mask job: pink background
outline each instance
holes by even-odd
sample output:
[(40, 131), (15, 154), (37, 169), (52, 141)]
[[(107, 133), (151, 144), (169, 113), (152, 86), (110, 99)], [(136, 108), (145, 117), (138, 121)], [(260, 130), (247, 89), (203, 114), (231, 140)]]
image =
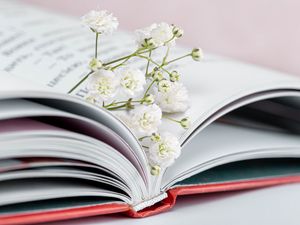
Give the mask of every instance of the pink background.
[(132, 30), (146, 26), (154, 22), (158, 22), (163, 21), (176, 24), (184, 28), (186, 34), (181, 43), (191, 46), (197, 46), (201, 47), (206, 51), (217, 53), (241, 59), (250, 62), (297, 74), (300, 74), (299, 56), (300, 50), (300, 28), (299, 24), (300, 18), (300, 0), (228, 0), (224, 1), (220, 0), (154, 0), (150, 1), (142, 0), (55, 0), (48, 1), (44, 0), (23, 0), (23, 2), (28, 2), (68, 14), (77, 16), (81, 16), (91, 9), (106, 9), (114, 13), (119, 19), (121, 24), (121, 28)]

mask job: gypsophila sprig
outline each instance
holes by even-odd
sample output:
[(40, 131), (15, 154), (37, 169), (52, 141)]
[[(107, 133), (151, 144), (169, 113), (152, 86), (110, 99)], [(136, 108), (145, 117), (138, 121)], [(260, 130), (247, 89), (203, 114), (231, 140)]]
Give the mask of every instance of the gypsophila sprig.
[[(204, 57), (201, 48), (195, 48), (185, 54), (179, 56), (171, 53), (178, 39), (182, 38), (184, 33), (183, 29), (173, 24), (169, 24), (164, 22), (158, 23), (154, 23), (148, 27), (136, 30), (135, 35), (136, 49), (129, 54), (106, 61), (100, 56), (98, 46), (100, 42), (99, 39), (104, 35), (112, 34), (117, 28), (119, 24), (117, 18), (105, 10), (98, 11), (92, 10), (81, 18), (84, 25), (88, 27), (95, 36), (95, 44), (94, 55), (91, 59), (88, 66), (90, 70), (68, 93), (72, 93), (81, 85), (85, 85), (87, 92), (85, 99), (89, 102), (112, 112), (121, 120), (125, 123), (140, 142), (143, 147), (149, 163), (149, 171), (153, 176), (157, 176), (168, 167), (172, 165), (181, 152), (181, 149), (178, 137), (170, 133), (161, 131), (162, 123), (169, 121), (176, 124), (183, 129), (189, 129), (191, 121), (186, 115), (189, 105), (189, 99), (188, 90), (181, 81), (181, 77), (185, 75), (177, 71), (178, 67), (174, 70), (170, 70), (170, 65), (189, 57), (197, 62)], [(145, 63), (145, 71), (138, 68), (135, 63), (140, 60)], [(156, 52), (160, 53), (164, 52), (160, 60), (154, 56)], [(181, 119), (174, 119), (181, 115)], [(172, 116), (174, 112), (177, 116)]]

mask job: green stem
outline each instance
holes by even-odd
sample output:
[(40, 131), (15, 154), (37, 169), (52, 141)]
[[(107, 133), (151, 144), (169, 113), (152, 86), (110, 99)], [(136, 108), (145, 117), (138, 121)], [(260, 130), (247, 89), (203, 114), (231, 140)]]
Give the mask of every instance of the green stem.
[[(149, 59), (147, 62), (147, 63), (145, 75), (147, 77), (150, 63)], [(150, 49), (148, 57), (151, 58), (152, 51)]]
[(147, 53), (151, 51), (152, 52), (159, 47), (154, 47), (156, 48), (147, 49), (147, 50), (142, 52), (138, 52), (138, 54), (142, 54)]
[(90, 72), (81, 79), (69, 92), (68, 90), (68, 94), (72, 93), (77, 87), (87, 79), (92, 72), (93, 71)]
[(95, 45), (95, 57), (97, 60), (98, 52), (98, 40), (99, 34), (100, 33), (96, 32), (96, 36)]
[(152, 136), (144, 136), (140, 138), (137, 140), (141, 141), (145, 139), (146, 138), (150, 138)]
[(155, 82), (155, 80), (153, 80), (148, 87), (144, 94), (143, 98), (145, 98), (150, 89), (153, 85)]
[[(107, 105), (103, 105), (104, 108), (109, 108), (107, 107), (113, 106), (118, 104), (122, 104), (127, 103), (130, 101), (128, 100), (125, 101), (113, 102)], [(134, 103), (138, 103), (142, 102), (142, 98), (141, 100), (131, 100), (130, 102)]]
[(143, 58), (149, 60), (149, 61), (157, 66), (170, 75), (171, 73), (167, 70), (162, 67), (161, 66), (161, 65), (154, 61), (150, 58), (139, 54), (137, 54), (138, 57)]
[(164, 118), (177, 123), (180, 123), (180, 121), (167, 116), (163, 115), (163, 119)]
[[(85, 76), (72, 88), (70, 88), (72, 89), (68, 91), (68, 94), (72, 93), (75, 89), (87, 79), (92, 72), (92, 71), (90, 72)], [(98, 55), (98, 42), (99, 34), (100, 33), (96, 32), (95, 45), (95, 59), (97, 59)]]
[[(111, 68), (111, 70), (114, 70), (119, 67), (125, 64), (131, 57), (129, 57), (122, 62)], [(132, 57), (133, 57), (133, 56), (132, 55)]]
[(125, 104), (119, 106), (113, 107), (109, 107), (111, 108), (107, 107), (109, 108), (103, 107), (106, 108), (108, 110), (112, 110), (110, 111), (122, 108), (127, 106), (126, 102)]
[(161, 67), (165, 65), (166, 63), (167, 58), (168, 58), (170, 48), (171, 47), (167, 46), (167, 49), (165, 57), (164, 57), (162, 62)]
[(107, 66), (123, 60), (128, 60), (132, 57), (136, 55), (136, 52), (135, 52), (131, 54), (117, 59), (111, 61), (107, 63), (104, 63), (103, 66)]
[(132, 57), (137, 56), (137, 54), (141, 54), (146, 53), (154, 49), (147, 50), (143, 52), (139, 52), (145, 49), (142, 48), (140, 49), (139, 49), (136, 51), (130, 54), (119, 58), (103, 64), (103, 66), (107, 66), (123, 60), (127, 60), (126, 61), (130, 59)]
[(191, 54), (190, 52), (189, 54), (187, 54), (183, 56), (173, 59), (165, 63), (168, 64), (169, 64), (184, 58), (192, 55)]

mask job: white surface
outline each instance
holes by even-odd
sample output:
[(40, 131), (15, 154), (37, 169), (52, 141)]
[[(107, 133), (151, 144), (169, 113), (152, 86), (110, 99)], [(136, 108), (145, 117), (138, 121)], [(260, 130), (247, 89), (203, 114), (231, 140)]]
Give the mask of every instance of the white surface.
[(118, 224), (126, 225), (128, 224), (132, 225), (136, 224), (147, 225), (169, 225), (199, 224), (206, 225), (232, 225), (236, 224), (243, 225), (251, 225), (258, 224), (269, 225), (267, 224), (278, 225), (284, 224), (289, 225), (300, 224), (299, 210), (300, 206), (300, 184), (285, 185), (246, 191), (216, 194), (212, 194), (181, 197), (177, 202), (176, 206), (172, 210), (149, 218), (137, 219), (128, 218), (122, 215), (106, 216), (101, 216), (55, 223), (47, 223), (47, 225), (84, 225), (94, 225), (107, 224), (111, 225)]

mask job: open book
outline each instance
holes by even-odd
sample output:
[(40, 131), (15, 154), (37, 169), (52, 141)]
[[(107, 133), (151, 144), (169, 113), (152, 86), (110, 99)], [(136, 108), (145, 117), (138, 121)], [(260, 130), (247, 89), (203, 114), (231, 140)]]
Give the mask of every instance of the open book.
[[(87, 94), (83, 84), (71, 95), (67, 94), (74, 84), (88, 72), (87, 63), (93, 52), (92, 34), (84, 31), (77, 20), (10, 1), (0, 1), (0, 217), (0, 224), (12, 224), (35, 223), (111, 213), (125, 213), (133, 217), (145, 217), (170, 209), (174, 204), (178, 195), (238, 190), (300, 181), (300, 78), (208, 54), (202, 63), (191, 65), (184, 60), (179, 66), (185, 83), (189, 89), (192, 104), (187, 113), (193, 122), (189, 130), (183, 130), (172, 124), (166, 123), (163, 128), (173, 133), (179, 138), (182, 148), (182, 154), (173, 165), (157, 176), (151, 176), (145, 152), (132, 132), (112, 113), (91, 104), (82, 99)], [(119, 32), (108, 40), (102, 40), (100, 50), (106, 59), (131, 52), (134, 45), (130, 35), (125, 32)], [(175, 54), (184, 52), (185, 48), (177, 48)], [(136, 67), (142, 67), (137, 60)]]

